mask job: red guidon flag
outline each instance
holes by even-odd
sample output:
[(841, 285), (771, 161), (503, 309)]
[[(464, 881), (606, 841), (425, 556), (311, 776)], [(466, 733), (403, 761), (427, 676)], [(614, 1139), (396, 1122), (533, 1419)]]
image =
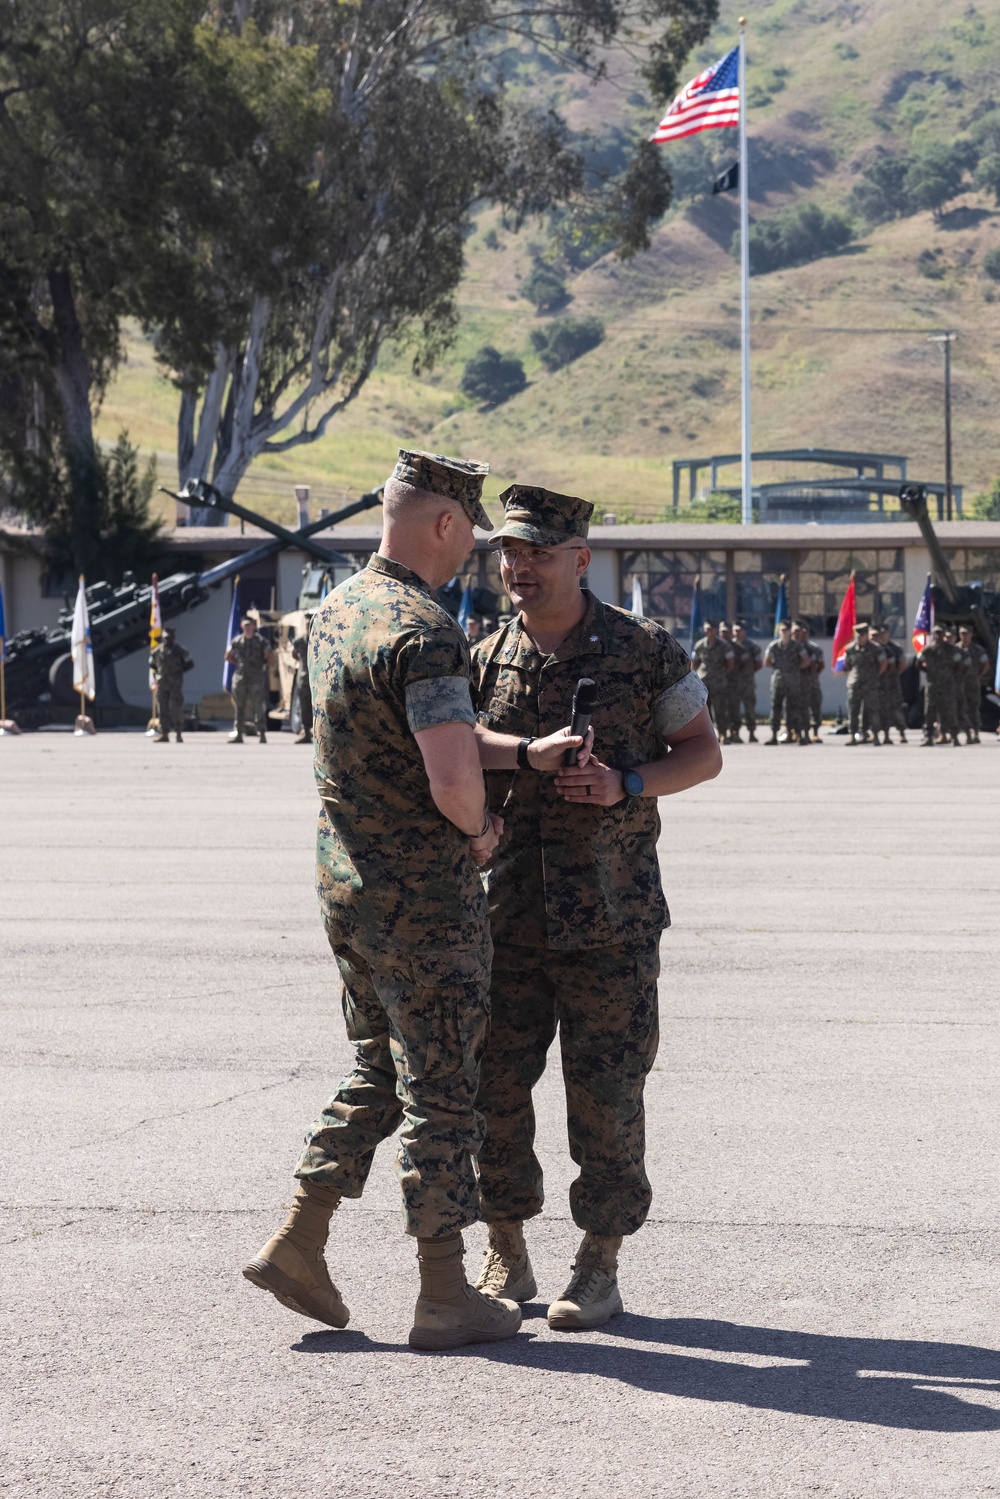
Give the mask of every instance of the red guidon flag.
[(832, 652), (833, 671), (841, 671), (845, 669), (844, 655), (848, 646), (853, 640), (856, 621), (856, 604), (855, 575), (853, 571), (839, 612), (833, 641)]

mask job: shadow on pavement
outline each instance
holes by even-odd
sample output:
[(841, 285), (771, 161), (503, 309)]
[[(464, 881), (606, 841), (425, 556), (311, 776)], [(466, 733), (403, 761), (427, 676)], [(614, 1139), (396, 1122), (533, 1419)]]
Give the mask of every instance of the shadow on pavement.
[[(755, 1408), (921, 1431), (970, 1432), (1000, 1430), (1000, 1411), (973, 1402), (977, 1387), (1000, 1393), (1000, 1351), (956, 1344), (825, 1336), (697, 1319), (657, 1319), (627, 1314), (615, 1319), (606, 1329), (608, 1336), (667, 1346), (672, 1351), (625, 1347), (596, 1340), (601, 1333), (566, 1335), (554, 1341), (521, 1336), (507, 1343), (462, 1351), (509, 1364), (564, 1372), (602, 1375), (650, 1391), (694, 1399), (729, 1402)], [(762, 1367), (738, 1361), (739, 1356), (799, 1361), (794, 1365)], [(700, 1357), (675, 1352), (677, 1348), (701, 1350), (726, 1357)]]
[[(533, 1335), (529, 1321), (516, 1338), (496, 1345), (471, 1345), (444, 1356), (484, 1358), (513, 1367), (602, 1376), (657, 1393), (790, 1413), (912, 1430), (959, 1433), (1000, 1430), (1000, 1411), (974, 1402), (978, 1388), (1000, 1394), (1000, 1351), (958, 1344), (829, 1336), (698, 1319), (660, 1319), (624, 1314), (603, 1329), (542, 1340)], [(292, 1351), (315, 1354), (411, 1353), (404, 1343), (379, 1342), (351, 1329), (305, 1334)], [(741, 1361), (748, 1358), (789, 1361), (768, 1367)], [(664, 1347), (660, 1349), (621, 1346), (618, 1339)], [(697, 1350), (716, 1356), (700, 1357), (677, 1349)], [(524, 1311), (544, 1315), (544, 1307), (532, 1305)]]

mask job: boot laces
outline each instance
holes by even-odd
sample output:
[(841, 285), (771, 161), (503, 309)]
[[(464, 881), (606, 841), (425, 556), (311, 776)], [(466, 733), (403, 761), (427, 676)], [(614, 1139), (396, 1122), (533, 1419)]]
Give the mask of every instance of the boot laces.
[(614, 1272), (609, 1270), (598, 1256), (582, 1256), (574, 1265), (574, 1272), (568, 1286), (560, 1299), (580, 1303), (587, 1298), (589, 1292), (596, 1291), (602, 1277), (606, 1281), (611, 1281)]
[(483, 1290), (497, 1290), (502, 1289), (511, 1271), (524, 1256), (519, 1252), (517, 1236), (512, 1232), (496, 1226), (491, 1226), (479, 1286)]

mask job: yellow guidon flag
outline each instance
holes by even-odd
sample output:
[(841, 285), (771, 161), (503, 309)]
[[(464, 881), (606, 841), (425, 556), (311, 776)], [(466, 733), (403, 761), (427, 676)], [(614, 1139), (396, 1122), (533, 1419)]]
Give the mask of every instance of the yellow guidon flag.
[[(151, 653), (161, 642), (163, 634), (162, 620), (158, 587), (158, 576), (154, 573), (151, 580), (152, 584), (149, 632), (150, 641), (149, 646)], [(150, 664), (149, 679), (149, 686), (151, 691), (156, 689), (156, 680)]]

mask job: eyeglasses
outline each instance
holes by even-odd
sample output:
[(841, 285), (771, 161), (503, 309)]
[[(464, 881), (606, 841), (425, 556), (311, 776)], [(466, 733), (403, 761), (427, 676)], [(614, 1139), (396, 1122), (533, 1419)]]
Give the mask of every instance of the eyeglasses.
[(551, 549), (521, 548), (517, 549), (495, 548), (494, 552), (503, 566), (510, 568), (520, 562), (543, 568), (549, 566), (556, 557), (565, 553), (583, 549), (581, 545), (567, 548)]

